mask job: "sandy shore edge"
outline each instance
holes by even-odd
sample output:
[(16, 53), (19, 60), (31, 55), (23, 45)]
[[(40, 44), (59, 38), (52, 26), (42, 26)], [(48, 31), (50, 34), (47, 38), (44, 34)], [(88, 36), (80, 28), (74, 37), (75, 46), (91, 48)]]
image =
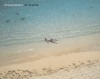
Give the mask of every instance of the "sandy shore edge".
[(9, 79), (13, 78), (11, 79), (17, 78), (21, 78), (23, 77), (28, 78), (36, 76), (49, 75), (57, 72), (61, 70), (65, 70), (64, 69), (68, 71), (72, 69), (77, 69), (75, 68), (81, 67), (85, 65), (86, 66), (92, 65), (96, 63), (100, 62), (100, 51), (97, 51), (93, 52), (86, 52), (74, 53), (68, 54), (57, 56), (52, 56), (47, 58), (43, 58), (43, 59), (32, 62), (17, 64), (15, 64), (3, 67), (0, 68), (0, 73), (1, 77), (5, 77), (5, 79)]

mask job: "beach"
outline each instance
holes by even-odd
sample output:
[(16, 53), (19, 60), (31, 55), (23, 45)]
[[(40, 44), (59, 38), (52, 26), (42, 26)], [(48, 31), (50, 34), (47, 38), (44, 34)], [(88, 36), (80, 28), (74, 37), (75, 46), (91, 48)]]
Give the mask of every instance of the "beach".
[(0, 0), (0, 79), (100, 79), (100, 0)]
[(96, 51), (94, 52), (85, 52), (75, 53), (71, 54), (73, 53), (67, 55), (55, 56), (50, 57), (41, 59), (42, 60), (38, 60), (33, 62), (24, 63), (20, 64), (15, 64), (3, 67), (0, 68), (0, 78), (3, 79), (85, 79), (83, 78), (88, 79), (98, 79), (100, 78), (99, 73), (100, 75), (100, 51)]

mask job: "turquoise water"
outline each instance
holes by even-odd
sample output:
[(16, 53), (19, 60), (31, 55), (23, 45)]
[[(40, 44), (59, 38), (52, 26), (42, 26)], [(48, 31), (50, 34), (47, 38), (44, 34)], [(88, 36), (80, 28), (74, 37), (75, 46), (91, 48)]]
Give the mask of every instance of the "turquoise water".
[[(32, 44), (43, 43), (45, 37), (50, 38), (55, 38), (59, 40), (61, 39), (74, 37), (91, 34), (98, 33), (100, 32), (100, 0), (34, 0), (23, 0), (17, 1), (19, 0), (0, 0), (1, 3), (0, 8), (0, 48), (5, 48), (12, 46)], [(8, 6), (4, 6), (5, 2), (7, 4), (34, 4), (36, 3), (40, 5), (38, 6), (31, 6), (25, 7), (27, 6), (19, 6), (21, 7), (15, 6), (10, 7)], [(0, 53), (3, 53), (3, 51), (0, 51)]]

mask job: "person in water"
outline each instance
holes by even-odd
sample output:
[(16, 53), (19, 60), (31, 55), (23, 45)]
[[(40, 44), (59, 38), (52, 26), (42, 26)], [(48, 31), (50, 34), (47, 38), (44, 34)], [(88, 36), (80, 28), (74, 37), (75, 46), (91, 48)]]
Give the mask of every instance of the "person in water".
[(49, 42), (57, 44), (56, 40), (57, 41), (56, 39), (49, 39), (45, 38), (45, 40), (48, 44)]

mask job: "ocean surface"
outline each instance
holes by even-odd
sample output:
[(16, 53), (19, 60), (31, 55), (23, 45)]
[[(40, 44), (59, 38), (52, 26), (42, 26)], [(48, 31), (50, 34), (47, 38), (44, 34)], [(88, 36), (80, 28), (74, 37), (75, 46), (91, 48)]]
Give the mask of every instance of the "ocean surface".
[[(9, 52), (13, 53), (17, 51), (18, 52), (21, 52), (22, 49), (19, 50), (19, 46), (26, 46), (31, 44), (35, 45), (39, 44), (38, 45), (42, 43), (42, 44), (45, 43), (44, 39), (45, 37), (50, 38), (54, 38), (58, 40), (58, 43), (60, 40), (67, 39), (91, 34), (100, 33), (100, 0), (23, 0), (17, 1), (19, 0), (0, 0), (0, 54), (6, 54)], [(7, 4), (32, 4), (38, 4), (38, 6), (8, 6)], [(12, 51), (15, 46), (16, 50), (16, 51)], [(28, 50), (32, 50), (30, 46)], [(5, 5), (6, 4), (6, 7)]]

